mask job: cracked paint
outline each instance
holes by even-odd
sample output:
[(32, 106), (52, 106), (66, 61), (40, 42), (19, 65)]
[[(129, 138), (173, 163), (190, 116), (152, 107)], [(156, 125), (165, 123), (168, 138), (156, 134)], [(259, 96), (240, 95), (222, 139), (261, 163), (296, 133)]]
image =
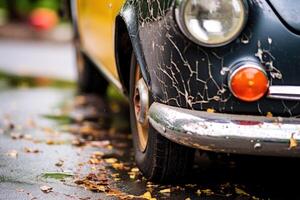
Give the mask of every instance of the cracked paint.
[[(299, 85), (298, 78), (293, 74), (300, 73), (300, 56), (294, 52), (289, 55), (290, 48), (297, 48), (300, 44), (300, 37), (289, 33), (272, 10), (266, 1), (256, 0), (249, 0), (249, 20), (245, 29), (238, 39), (223, 47), (215, 48), (202, 47), (196, 44), (187, 39), (181, 32), (174, 18), (174, 13), (175, 1), (169, 0), (146, 0), (144, 1), (132, 0), (127, 3), (136, 10), (138, 23), (138, 33), (146, 64), (145, 67), (150, 76), (150, 89), (155, 101), (163, 103), (168, 105), (196, 110), (203, 110), (212, 109), (220, 113), (239, 113), (253, 115), (262, 115), (266, 116), (269, 111), (275, 116), (292, 117), (298, 117), (300, 113), (299, 101), (288, 101), (264, 98), (259, 101), (252, 103), (248, 103), (240, 101), (233, 96), (230, 91), (227, 82), (227, 75), (237, 62), (244, 61), (258, 62), (265, 68), (268, 74), (271, 85)], [(296, 41), (288, 44), (282, 41), (283, 36), (287, 38), (287, 41)], [(288, 55), (295, 60), (288, 60)], [(289, 71), (293, 71), (291, 75)]]

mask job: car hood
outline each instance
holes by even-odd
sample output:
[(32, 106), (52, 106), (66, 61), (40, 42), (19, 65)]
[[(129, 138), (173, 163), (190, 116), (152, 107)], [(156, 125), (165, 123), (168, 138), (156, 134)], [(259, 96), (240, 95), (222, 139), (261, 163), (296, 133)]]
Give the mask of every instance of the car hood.
[(297, 32), (300, 31), (300, 4), (299, 0), (268, 0), (269, 2), (273, 7), (279, 16), (285, 23), (287, 25), (291, 28), (297, 31)]

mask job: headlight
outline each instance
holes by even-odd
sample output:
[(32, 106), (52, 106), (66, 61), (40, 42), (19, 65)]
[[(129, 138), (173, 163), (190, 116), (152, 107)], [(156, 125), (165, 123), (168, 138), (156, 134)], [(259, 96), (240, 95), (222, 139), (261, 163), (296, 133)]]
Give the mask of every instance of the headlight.
[(227, 44), (237, 38), (243, 29), (247, 20), (248, 12), (248, 8), (246, 3), (242, 0), (177, 0), (177, 7), (175, 11), (177, 21), (183, 33), (190, 39), (196, 43), (203, 46), (213, 47), (220, 46)]

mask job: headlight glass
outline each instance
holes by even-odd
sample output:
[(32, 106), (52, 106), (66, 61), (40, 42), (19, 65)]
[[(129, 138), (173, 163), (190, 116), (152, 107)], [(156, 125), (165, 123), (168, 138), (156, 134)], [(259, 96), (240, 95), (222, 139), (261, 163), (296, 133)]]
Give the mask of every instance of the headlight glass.
[(206, 46), (221, 46), (227, 44), (238, 37), (238, 36), (243, 29), (247, 18), (247, 8), (245, 2), (242, 0), (182, 0), (179, 4), (176, 10), (176, 17), (180, 27), (186, 36), (195, 42), (201, 45)]

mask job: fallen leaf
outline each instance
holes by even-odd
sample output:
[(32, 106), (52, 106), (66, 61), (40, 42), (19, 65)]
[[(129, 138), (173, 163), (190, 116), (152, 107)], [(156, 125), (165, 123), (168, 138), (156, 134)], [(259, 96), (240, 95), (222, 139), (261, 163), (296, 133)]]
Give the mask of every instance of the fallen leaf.
[(110, 141), (106, 140), (102, 140), (104, 141), (93, 141), (89, 142), (89, 145), (93, 147), (104, 148), (110, 145)]
[(84, 186), (87, 189), (96, 192), (105, 192), (109, 191), (108, 183), (108, 179), (106, 175), (106, 172), (102, 172), (97, 174), (91, 173), (86, 177), (83, 179), (75, 180), (75, 184)]
[(25, 140), (32, 140), (32, 135), (28, 134), (25, 134), (24, 137)]
[(24, 149), (25, 154), (26, 153), (38, 153), (41, 152), (37, 149), (33, 149), (26, 147)]
[(55, 162), (55, 166), (60, 167), (62, 167), (64, 163), (64, 161), (63, 160), (59, 160), (56, 164)]
[(188, 187), (193, 188), (197, 186), (196, 184), (187, 184), (184, 186)]
[(105, 162), (109, 164), (113, 164), (117, 162), (118, 160), (115, 158), (107, 158), (109, 159), (105, 159)]
[(273, 117), (273, 114), (270, 112), (268, 112), (266, 116), (266, 117), (271, 118)]
[(205, 190), (201, 190), (201, 192), (208, 196), (212, 195), (215, 193), (210, 189), (203, 189)]
[(97, 151), (95, 152), (93, 152), (92, 156), (95, 157), (101, 157), (105, 154), (103, 152)]
[(11, 157), (16, 158), (18, 157), (18, 152), (16, 150), (12, 150), (8, 152), (7, 155)]
[(47, 139), (46, 144), (50, 145), (54, 145), (56, 143), (52, 140), (48, 140)]
[(74, 174), (66, 172), (46, 172), (42, 174), (42, 177), (45, 178), (49, 178), (53, 179), (62, 180), (65, 178), (72, 177), (74, 176)]
[(134, 172), (139, 172), (139, 169), (135, 167), (136, 168), (132, 168), (131, 171)]
[(96, 158), (92, 158), (89, 160), (89, 164), (91, 164), (96, 165), (101, 163), (101, 160), (100, 160)]
[(215, 113), (215, 110), (210, 108), (206, 110), (208, 111), (206, 112), (211, 113)]
[(53, 191), (53, 188), (48, 186), (41, 186), (40, 188), (42, 192), (47, 193), (49, 193)]
[(21, 139), (25, 136), (24, 135), (19, 133), (14, 133), (14, 132), (10, 134), (11, 138), (15, 140)]
[(135, 179), (136, 177), (136, 175), (135, 174), (131, 174), (129, 175), (130, 179)]
[(145, 192), (143, 195), (139, 196), (144, 199), (151, 200), (156, 200), (156, 198), (152, 198), (152, 196), (150, 192), (149, 191)]
[(240, 188), (236, 187), (235, 188), (235, 193), (239, 195), (247, 196), (251, 196), (250, 195)]
[(113, 163), (112, 166), (114, 169), (119, 170), (124, 170), (125, 168), (123, 163)]
[(67, 141), (54, 140), (48, 139), (47, 141), (46, 139), (46, 144), (49, 145), (62, 145), (67, 143)]
[(169, 188), (161, 190), (158, 192), (163, 193), (171, 193), (171, 189)]
[(291, 136), (290, 140), (290, 144), (289, 148), (292, 149), (297, 147), (298, 146), (298, 142), (297, 141), (294, 137), (294, 132)]
[(86, 141), (84, 139), (78, 138), (72, 141), (72, 145), (79, 147), (86, 145)]
[(153, 184), (151, 183), (147, 183), (146, 187), (152, 189), (152, 188), (156, 188), (160, 185)]

